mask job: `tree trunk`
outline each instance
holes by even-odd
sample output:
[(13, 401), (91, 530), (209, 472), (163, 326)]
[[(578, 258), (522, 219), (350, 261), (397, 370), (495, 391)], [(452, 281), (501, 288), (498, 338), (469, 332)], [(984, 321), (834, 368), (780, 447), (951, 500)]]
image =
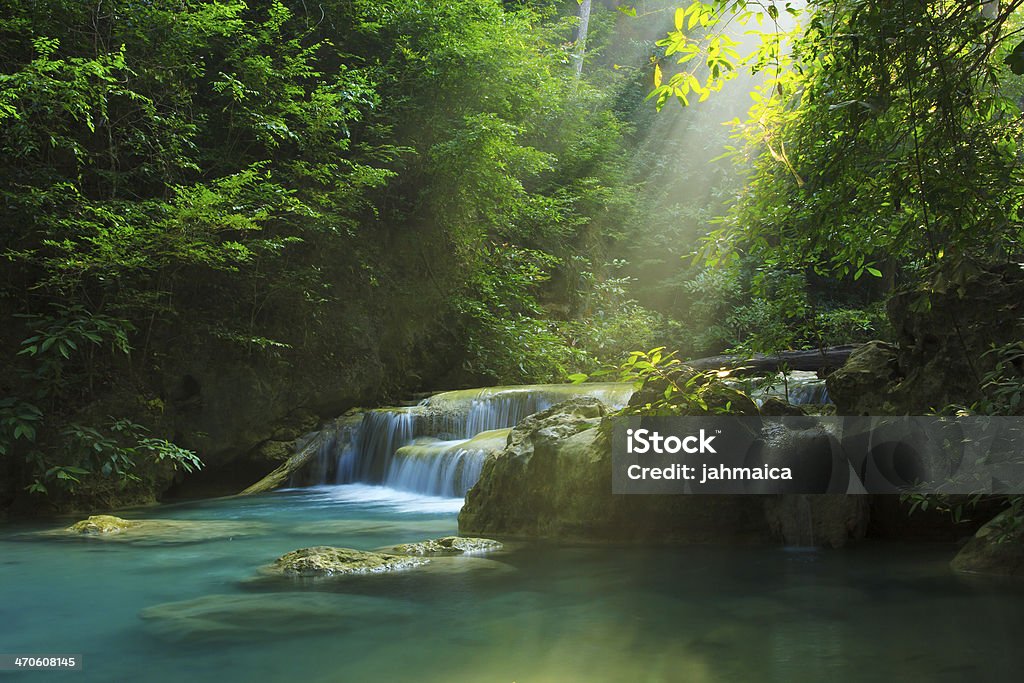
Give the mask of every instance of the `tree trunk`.
[(579, 23), (576, 42), (574, 59), (575, 63), (575, 73), (577, 80), (581, 77), (586, 46), (591, 8), (591, 0), (581, 0), (579, 7)]
[(833, 346), (823, 350), (789, 351), (771, 355), (756, 354), (752, 357), (733, 355), (722, 355), (684, 361), (684, 364), (701, 371), (721, 369), (728, 369), (735, 375), (752, 375), (778, 372), (783, 368), (800, 371), (828, 371), (837, 369), (843, 365), (849, 356), (860, 345)]

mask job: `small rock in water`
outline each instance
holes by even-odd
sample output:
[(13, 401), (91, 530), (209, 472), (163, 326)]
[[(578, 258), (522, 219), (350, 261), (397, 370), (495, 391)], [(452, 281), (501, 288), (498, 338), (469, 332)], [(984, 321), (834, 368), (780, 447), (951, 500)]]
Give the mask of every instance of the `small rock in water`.
[(404, 555), (435, 555), (476, 554), (499, 550), (504, 546), (499, 542), (491, 539), (481, 538), (449, 536), (436, 539), (431, 539), (418, 542), (402, 544), (394, 546), (389, 550)]
[(293, 551), (278, 558), (268, 569), (269, 573), (287, 576), (316, 577), (355, 574), (380, 573), (413, 568), (429, 563), (428, 559), (394, 555), (325, 546), (317, 546)]
[(111, 515), (93, 515), (84, 520), (78, 522), (67, 528), (66, 531), (84, 535), (90, 535), (120, 533), (128, 529), (139, 525), (139, 522), (127, 520)]

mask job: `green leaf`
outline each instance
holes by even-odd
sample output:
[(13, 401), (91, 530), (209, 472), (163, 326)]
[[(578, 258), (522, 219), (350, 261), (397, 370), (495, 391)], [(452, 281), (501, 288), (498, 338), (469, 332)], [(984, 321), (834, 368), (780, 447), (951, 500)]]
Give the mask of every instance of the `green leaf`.
[(1015, 75), (1024, 75), (1024, 40), (1016, 45), (1009, 55), (1003, 61)]

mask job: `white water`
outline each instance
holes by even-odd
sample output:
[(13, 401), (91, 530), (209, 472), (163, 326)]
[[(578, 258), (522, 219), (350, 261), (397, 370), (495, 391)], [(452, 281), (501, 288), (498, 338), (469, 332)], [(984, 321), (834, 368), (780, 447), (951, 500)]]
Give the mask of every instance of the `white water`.
[(326, 484), (369, 483), (434, 496), (462, 499), (478, 479), (487, 455), (502, 449), (507, 441), (508, 431), (526, 417), (568, 399), (588, 396), (603, 401), (611, 411), (624, 407), (632, 393), (632, 385), (619, 383), (596, 383), (577, 385), (539, 385), (474, 389), (438, 393), (411, 407), (389, 408), (367, 411), (361, 419), (341, 421), (327, 434), (312, 476), (315, 482)]
[[(507, 441), (508, 431), (526, 417), (572, 398), (593, 396), (615, 411), (625, 406), (634, 390), (629, 383), (595, 383), (575, 385), (535, 385), (485, 388), (445, 392), (431, 396), (415, 406), (370, 410), (355, 418), (338, 422), (326, 436), (311, 479), (317, 484), (377, 484), (399, 490), (439, 497), (461, 499), (478, 480), (488, 454), (502, 450)], [(762, 380), (735, 380), (737, 387), (749, 393), (759, 405), (769, 396), (779, 396), (794, 404), (825, 403), (828, 399), (824, 383), (813, 374), (798, 372), (765, 388)]]
[(312, 505), (331, 506), (349, 504), (365, 509), (394, 514), (451, 514), (458, 513), (464, 502), (462, 498), (425, 495), (382, 486), (363, 484), (350, 484), (342, 486), (329, 485), (283, 490), (302, 494)]
[(792, 371), (784, 378), (781, 374), (775, 376), (769, 384), (765, 384), (765, 377), (736, 380), (732, 383), (750, 396), (759, 407), (768, 398), (773, 396), (781, 398), (794, 405), (819, 404), (831, 403), (825, 382), (813, 372), (801, 371)]

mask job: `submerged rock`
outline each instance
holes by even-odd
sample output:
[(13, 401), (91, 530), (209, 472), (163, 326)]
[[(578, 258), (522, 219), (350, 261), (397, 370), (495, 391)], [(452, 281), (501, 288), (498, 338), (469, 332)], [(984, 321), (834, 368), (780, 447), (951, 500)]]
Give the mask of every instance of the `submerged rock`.
[(504, 546), (499, 542), (491, 539), (470, 537), (447, 536), (441, 538), (397, 545), (390, 548), (392, 552), (405, 555), (442, 555), (479, 554), (499, 550)]
[(464, 575), (485, 576), (506, 574), (517, 571), (515, 567), (506, 563), (469, 554), (460, 555), (439, 555), (432, 557), (429, 563), (415, 568), (408, 576), (413, 577), (418, 581), (428, 581), (453, 575)]
[(324, 577), (342, 575), (380, 573), (408, 569), (430, 563), (429, 559), (325, 546), (316, 546), (293, 551), (282, 556), (266, 569), (266, 573), (273, 575), (301, 577)]
[(979, 529), (973, 538), (963, 547), (952, 561), (951, 566), (954, 571), (962, 573), (1001, 576), (1024, 577), (1024, 525), (1019, 524), (1015, 518), (1011, 509), (1003, 512)]
[(66, 528), (25, 535), (31, 538), (74, 538), (81, 537), (113, 542), (130, 543), (144, 545), (158, 545), (180, 543), (191, 543), (259, 534), (265, 532), (267, 527), (263, 523), (223, 520), (167, 520), (151, 519), (129, 520), (110, 515), (93, 515)]
[(288, 593), (244, 594), (246, 595), (216, 594), (189, 600), (160, 604), (142, 610), (140, 614), (147, 631), (161, 638), (178, 642), (247, 642), (257, 639), (278, 639), (292, 635), (336, 630), (345, 626), (363, 628), (374, 619), (389, 622), (411, 612), (411, 605), (394, 599), (353, 595)]
[(862, 539), (866, 533), (870, 515), (868, 496), (837, 494), (807, 495), (788, 494), (770, 498), (765, 501), (765, 512), (773, 534), (787, 545), (796, 546), (826, 546), (836, 548), (844, 547), (850, 540)]

